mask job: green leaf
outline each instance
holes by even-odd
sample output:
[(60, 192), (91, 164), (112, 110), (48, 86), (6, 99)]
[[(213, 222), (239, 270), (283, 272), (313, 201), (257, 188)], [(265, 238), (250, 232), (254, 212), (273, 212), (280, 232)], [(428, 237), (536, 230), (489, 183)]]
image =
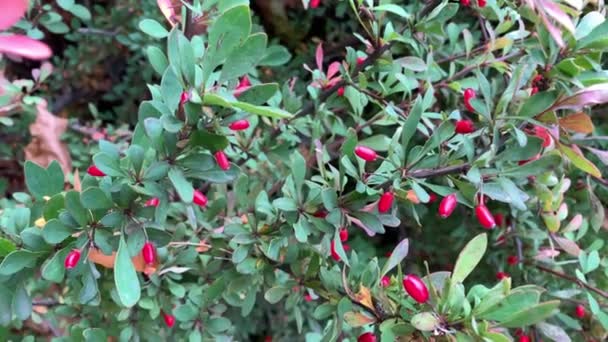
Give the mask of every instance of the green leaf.
[(351, 219), (354, 224), (364, 229), (368, 235), (372, 236), (376, 233), (384, 234), (385, 230), (381, 222), (377, 216), (366, 212), (356, 212), (351, 214), (352, 218)]
[(409, 239), (403, 239), (394, 249), (382, 270), (381, 275), (382, 276), (386, 275), (389, 272), (396, 266), (401, 263), (408, 253), (409, 249)]
[(558, 144), (558, 148), (572, 163), (575, 166), (581, 170), (595, 177), (600, 178), (602, 177), (601, 171), (590, 161), (583, 156), (582, 153), (578, 153), (573, 149), (567, 146), (562, 144)]
[(191, 183), (186, 179), (183, 173), (179, 168), (173, 168), (169, 170), (168, 176), (171, 182), (178, 193), (183, 202), (187, 203), (191, 203), (193, 198), (194, 190)]
[(84, 336), (86, 342), (106, 342), (108, 339), (107, 335), (104, 329), (98, 328), (88, 328), (83, 331), (83, 338)]
[(39, 255), (40, 254), (23, 249), (17, 250), (11, 252), (4, 258), (0, 264), (0, 275), (8, 276), (16, 273), (20, 271), (25, 268), (29, 268), (34, 266)]
[(11, 241), (5, 238), (0, 238), (0, 257), (3, 257), (7, 255), (16, 249), (16, 248), (15, 244)]
[(413, 316), (410, 321), (413, 326), (417, 329), (421, 331), (432, 331), (436, 329), (440, 324), (439, 319), (431, 312), (422, 312)]
[(47, 196), (51, 197), (63, 191), (64, 185), (64, 175), (60, 165), (57, 161), (53, 161), (46, 169), (31, 161), (26, 161), (24, 169), (26, 184), (29, 190), (35, 197), (40, 198)]
[(72, 230), (56, 219), (51, 219), (53, 220), (48, 221), (42, 230), (42, 236), (45, 241), (50, 244), (58, 244), (64, 240), (72, 234)]
[(95, 154), (93, 158), (94, 164), (104, 173), (109, 176), (124, 176), (125, 172), (121, 169), (119, 161), (117, 157), (114, 157), (104, 152), (100, 152)]
[(159, 75), (163, 75), (169, 63), (163, 51), (159, 48), (155, 46), (149, 46), (146, 50), (147, 55), (149, 60), (152, 67)]
[(216, 94), (209, 93), (204, 95), (203, 102), (207, 105), (216, 105), (227, 108), (235, 108), (243, 110), (256, 115), (265, 116), (273, 118), (288, 118), (292, 117), (292, 114), (281, 109), (268, 106), (260, 106), (254, 105), (247, 103), (238, 101), (232, 102)]
[(560, 156), (556, 154), (548, 154), (535, 161), (529, 162), (521, 166), (515, 167), (501, 171), (500, 175), (506, 177), (524, 178), (533, 175), (537, 175), (550, 170), (557, 168), (561, 164), (562, 160)]
[(155, 20), (151, 19), (145, 19), (139, 22), (139, 26), (140, 30), (154, 38), (161, 39), (166, 37), (169, 33), (160, 23)]
[(540, 92), (528, 98), (519, 111), (518, 116), (523, 117), (534, 117), (542, 113), (550, 108), (556, 101), (558, 97), (558, 93), (555, 91), (543, 91), (545, 92)]
[(190, 146), (195, 147), (202, 147), (211, 151), (211, 152), (215, 152), (223, 150), (229, 146), (229, 142), (226, 136), (209, 132), (205, 130), (198, 130), (193, 132), (192, 131), (189, 141)]
[(246, 41), (228, 56), (221, 71), (220, 82), (233, 79), (242, 76), (255, 67), (262, 58), (265, 52), (268, 39), (266, 33), (256, 33), (249, 36)]
[(240, 101), (256, 105), (261, 105), (267, 102), (270, 98), (276, 94), (279, 88), (277, 83), (267, 83), (265, 84), (253, 85), (239, 95), (239, 101)]
[(466, 278), (475, 268), (485, 253), (487, 246), (487, 234), (483, 233), (478, 235), (467, 244), (458, 256), (451, 279), (454, 284), (463, 282)]
[(401, 6), (394, 4), (382, 4), (384, 5), (379, 5), (372, 8), (373, 11), (384, 12), (389, 12), (397, 15), (406, 19), (410, 17), (410, 14), (404, 10)]
[(288, 292), (289, 294), (289, 289), (284, 287), (276, 286), (277, 287), (273, 287), (266, 291), (265, 295), (264, 293), (264, 298), (271, 304), (275, 304), (279, 302)]
[(87, 21), (91, 20), (91, 14), (87, 7), (84, 6), (79, 4), (75, 4), (70, 8), (69, 12), (70, 12), (81, 20), (83, 21)]
[(550, 301), (539, 304), (525, 310), (518, 312), (512, 316), (507, 320), (501, 323), (501, 326), (508, 328), (512, 328), (528, 326), (536, 324), (555, 314), (560, 302), (556, 300), (557, 301)]
[(41, 269), (41, 274), (44, 279), (57, 283), (62, 282), (65, 274), (64, 260), (72, 249), (72, 246), (69, 246), (60, 250), (51, 258), (46, 261), (43, 265)]
[(183, 92), (183, 88), (177, 76), (172, 68), (167, 68), (164, 73), (161, 80), (161, 90), (163, 101), (168, 108), (172, 114), (178, 108), (181, 97), (181, 93)]
[(608, 46), (608, 21), (606, 21), (601, 24), (597, 26), (587, 35), (581, 39), (577, 41), (576, 50), (585, 48), (588, 49), (594, 49), (605, 50)]
[(63, 194), (59, 193), (54, 196), (44, 204), (43, 212), (43, 216), (47, 221), (54, 218), (57, 218), (62, 210), (64, 209), (65, 205), (65, 200)]
[(216, 66), (233, 52), (233, 50), (247, 38), (250, 34), (252, 25), (249, 6), (244, 5), (242, 6), (236, 6), (229, 9), (220, 15), (210, 26), (208, 30), (208, 48), (204, 64), (204, 80), (206, 80)]
[(140, 292), (141, 292), (139, 280), (136, 271), (129, 254), (128, 247), (122, 234), (121, 236), (119, 246), (114, 265), (114, 275), (115, 283), (118, 295), (122, 304), (127, 307), (131, 307), (135, 305), (140, 298)]
[(260, 60), (259, 65), (266, 66), (278, 66), (282, 65), (286, 63), (291, 59), (291, 55), (288, 49), (282, 46), (276, 45), (272, 45), (266, 49), (264, 57)]
[(112, 201), (108, 197), (105, 192), (98, 188), (94, 187), (90, 187), (84, 191), (81, 195), (81, 202), (84, 208), (91, 209), (110, 209), (113, 205)]
[(31, 314), (32, 310), (32, 302), (26, 290), (26, 288), (23, 283), (21, 286), (17, 286), (13, 298), (12, 307), (16, 317), (20, 320), (25, 320), (29, 318)]
[(409, 114), (404, 124), (402, 134), (401, 142), (404, 153), (407, 151), (408, 144), (414, 135), (423, 113), (422, 100), (420, 96), (418, 96), (415, 101)]

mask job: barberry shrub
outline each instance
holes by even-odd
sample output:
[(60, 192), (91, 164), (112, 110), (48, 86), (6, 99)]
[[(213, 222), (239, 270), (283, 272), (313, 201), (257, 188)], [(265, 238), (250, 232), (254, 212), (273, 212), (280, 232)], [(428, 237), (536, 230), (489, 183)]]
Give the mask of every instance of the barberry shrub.
[(608, 329), (608, 294), (603, 199), (608, 199), (599, 163), (608, 163), (601, 132), (593, 126), (594, 106), (608, 102), (608, 79), (601, 56), (608, 47), (603, 6), (593, 2), (537, 0), (513, 1), (302, 1), (312, 11), (350, 10), (360, 26), (352, 46), (346, 46), (338, 59), (325, 58), (323, 43), (315, 44), (314, 63), (307, 63), (308, 79), (271, 72), (290, 58), (285, 50), (270, 44), (261, 27), (253, 24), (248, 0), (173, 2), (157, 1), (169, 24), (142, 17), (140, 29), (158, 42), (146, 48), (150, 69), (157, 73), (161, 83), (148, 85), (150, 99), (139, 104), (138, 121), (128, 145), (102, 140), (87, 172), (65, 175), (56, 161), (44, 167), (27, 160), (23, 168), (28, 192), (12, 195), (21, 204), (4, 208), (0, 220), (0, 324), (11, 327), (0, 332), (8, 341), (28, 330), (26, 322), (45, 322), (75, 340), (260, 340), (353, 341), (442, 339), (455, 341), (605, 340)]

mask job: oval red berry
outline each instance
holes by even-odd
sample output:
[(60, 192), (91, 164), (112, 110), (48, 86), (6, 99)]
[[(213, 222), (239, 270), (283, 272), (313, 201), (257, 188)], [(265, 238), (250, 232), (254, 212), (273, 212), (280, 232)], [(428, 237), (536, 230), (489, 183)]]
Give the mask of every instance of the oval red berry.
[(496, 225), (494, 218), (492, 214), (488, 208), (485, 205), (481, 204), (476, 207), (475, 210), (478, 221), (482, 226), (483, 227), (487, 229), (491, 229), (495, 227)]
[(71, 269), (75, 267), (78, 263), (80, 259), (81, 255), (81, 254), (80, 250), (76, 249), (69, 252), (64, 261), (64, 265), (66, 269)]
[(373, 333), (369, 332), (366, 332), (358, 337), (357, 342), (376, 342), (376, 337)]
[(374, 161), (377, 157), (377, 153), (372, 149), (368, 147), (364, 146), (357, 146), (355, 149), (355, 154), (360, 158), (368, 162)]
[(208, 201), (207, 197), (202, 193), (198, 190), (194, 190), (192, 202), (197, 205), (201, 207), (205, 207), (207, 205)]
[(381, 213), (385, 213), (389, 211), (391, 209), (394, 198), (394, 194), (391, 192), (385, 192), (380, 198), (379, 202), (378, 203), (378, 211)]
[(443, 218), (447, 218), (448, 217), (452, 214), (455, 209), (457, 205), (457, 199), (456, 194), (451, 194), (443, 198), (439, 205), (438, 212), (439, 216)]
[(142, 254), (144, 261), (147, 265), (152, 265), (155, 263), (156, 259), (156, 251), (154, 245), (150, 242), (146, 242), (143, 247), (142, 250)]
[(418, 276), (412, 274), (410, 275), (406, 275), (403, 280), (403, 285), (405, 290), (413, 299), (419, 303), (424, 303), (428, 301), (429, 295), (428, 289), (424, 283)]
[(241, 119), (233, 122), (229, 125), (229, 128), (234, 131), (238, 131), (245, 130), (250, 127), (249, 121), (245, 119)]
[(94, 165), (92, 165), (87, 169), (87, 173), (92, 176), (97, 177), (104, 177), (105, 175), (105, 173), (104, 173)]
[(217, 151), (215, 154), (215, 159), (218, 165), (221, 169), (225, 171), (229, 169), (230, 169), (230, 163), (226, 155), (223, 151)]

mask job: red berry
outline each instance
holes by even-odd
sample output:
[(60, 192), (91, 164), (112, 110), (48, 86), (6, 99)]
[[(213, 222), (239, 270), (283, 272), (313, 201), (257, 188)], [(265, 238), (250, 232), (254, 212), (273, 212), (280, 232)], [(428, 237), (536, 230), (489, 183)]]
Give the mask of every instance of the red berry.
[(87, 169), (87, 173), (92, 176), (97, 177), (102, 177), (106, 176), (105, 174), (94, 165), (92, 165)]
[(311, 302), (312, 300), (312, 296), (308, 293), (307, 292), (304, 296), (304, 300), (307, 302)]
[(364, 57), (358, 57), (356, 60), (357, 65), (361, 65), (365, 62), (366, 58)]
[(340, 228), (339, 234), (340, 240), (343, 242), (347, 241), (349, 236), (348, 230), (346, 228), (342, 228), (341, 230)]
[(249, 121), (245, 119), (241, 119), (233, 122), (229, 125), (229, 129), (236, 131), (246, 130), (250, 126)]
[(432, 193), (429, 193), (429, 199), (428, 203), (430, 204), (431, 203), (437, 202), (435, 201), (439, 198), (438, 197), (435, 193), (430, 192)]
[(541, 126), (535, 126), (534, 129), (534, 135), (535, 135), (543, 140), (542, 147), (547, 147), (551, 145), (552, 139), (551, 135), (550, 134), (547, 129)]
[(510, 277), (509, 274), (508, 274), (504, 272), (501, 271), (496, 273), (496, 277), (498, 280), (502, 280), (502, 279)]
[(504, 215), (502, 213), (498, 213), (493, 215), (495, 221), (498, 226), (503, 226), (504, 222), (505, 224)]
[(520, 336), (519, 337), (519, 342), (530, 342), (531, 340), (529, 336), (527, 335), (522, 335)]
[(201, 207), (205, 207), (207, 205), (208, 201), (207, 197), (202, 193), (198, 190), (194, 190), (192, 202)]
[(330, 254), (333, 259), (338, 262), (342, 259), (340, 257), (337, 253), (335, 249), (335, 243), (336, 242), (332, 241), (330, 247)]
[(463, 6), (470, 6), (470, 0), (460, 0), (460, 4)]
[(340, 87), (339, 89), (338, 87), (337, 94), (337, 95), (341, 97), (344, 96), (345, 90), (345, 88), (344, 87)]
[(458, 134), (467, 134), (471, 133), (475, 131), (475, 127), (473, 122), (470, 120), (462, 119), (464, 120), (458, 120), (455, 125), (455, 132)]
[(423, 281), (416, 275), (411, 274), (405, 276), (403, 280), (403, 286), (405, 290), (413, 299), (419, 303), (423, 303), (427, 302), (429, 297), (429, 293), (427, 288)]
[(215, 158), (218, 165), (221, 169), (225, 171), (230, 169), (230, 163), (226, 155), (223, 151), (217, 151), (215, 154)]
[(531, 88), (531, 95), (535, 95), (539, 91), (538, 87), (535, 86)]
[(521, 166), (529, 162), (537, 160), (541, 157), (541, 155), (540, 153), (531, 158), (526, 160), (522, 160), (518, 162), (518, 165)]
[(483, 204), (479, 204), (475, 209), (476, 215), (479, 222), (483, 227), (487, 229), (491, 229), (495, 227), (496, 223), (492, 214), (488, 208)]
[(517, 256), (513, 255), (507, 257), (507, 263), (512, 266), (517, 265), (519, 262), (519, 260)]
[(144, 261), (147, 265), (153, 265), (156, 259), (156, 250), (154, 246), (151, 242), (146, 242), (143, 247), (142, 250), (142, 254)]
[(540, 74), (539, 74), (535, 76), (532, 81), (532, 84), (535, 85), (543, 81), (543, 76)]
[(310, 8), (316, 8), (320, 5), (321, 1), (322, 0), (311, 0), (310, 3)]
[(145, 202), (145, 206), (147, 206), (158, 207), (158, 206), (160, 203), (160, 199), (157, 197), (153, 197)]
[(383, 276), (380, 282), (381, 286), (385, 288), (389, 286), (391, 281), (389, 276)]
[(376, 337), (373, 333), (369, 332), (365, 332), (367, 333), (364, 333), (358, 337), (357, 342), (376, 342)]
[(486, 0), (478, 0), (478, 5), (481, 9), (482, 8), (486, 6)]
[(364, 146), (357, 146), (355, 149), (355, 154), (360, 158), (364, 160), (369, 162), (374, 161), (377, 157), (377, 153), (372, 149), (368, 147)]
[(172, 315), (165, 313), (163, 313), (163, 319), (167, 327), (171, 328), (174, 326), (175, 322), (175, 317)]
[(326, 218), (328, 214), (328, 212), (324, 210), (317, 210), (313, 215), (314, 217), (321, 218)]
[(380, 198), (379, 202), (378, 203), (378, 211), (381, 213), (385, 213), (389, 211), (391, 209), (394, 198), (394, 194), (391, 192), (385, 192)]
[(453, 193), (443, 198), (439, 205), (438, 212), (439, 216), (443, 218), (447, 218), (448, 217), (452, 214), (455, 209), (457, 205), (457, 198), (455, 193)]
[(524, 333), (524, 332), (521, 328), (517, 328), (515, 331), (515, 335), (519, 337), (520, 335), (521, 337)]
[(581, 319), (585, 317), (585, 311), (586, 311), (584, 306), (580, 304), (576, 306), (575, 311), (575, 315), (579, 318)]
[(470, 102), (470, 100), (475, 98), (476, 97), (476, 93), (474, 89), (470, 88), (466, 88), (468, 89), (465, 89), (463, 94), (465, 107), (468, 109), (466, 110), (473, 112), (474, 110)]
[(264, 341), (267, 342), (272, 342), (272, 336), (266, 335)]
[(251, 83), (247, 75), (244, 75), (239, 81), (239, 85), (238, 83), (237, 89), (239, 89), (246, 88), (251, 86)]
[(81, 255), (81, 251), (77, 249), (73, 249), (75, 250), (70, 251), (66, 257), (64, 263), (65, 268), (67, 269), (71, 269), (75, 267), (78, 263), (80, 259)]
[(191, 96), (189, 91), (185, 91), (181, 93), (180, 100), (180, 105), (183, 105), (190, 100)]

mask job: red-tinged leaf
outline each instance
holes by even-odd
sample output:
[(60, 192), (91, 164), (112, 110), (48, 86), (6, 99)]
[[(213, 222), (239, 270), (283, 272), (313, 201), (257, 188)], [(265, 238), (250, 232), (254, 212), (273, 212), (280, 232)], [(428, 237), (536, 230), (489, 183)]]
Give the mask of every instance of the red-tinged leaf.
[(579, 110), (588, 105), (600, 104), (608, 102), (608, 84), (605, 83), (601, 84), (597, 84), (580, 90), (573, 95), (560, 100), (552, 107), (552, 110), (563, 109), (568, 109)]
[(595, 156), (597, 156), (604, 165), (608, 165), (608, 151), (605, 151), (589, 147), (585, 147), (588, 151), (592, 152)]
[(334, 62), (330, 64), (328, 68), (327, 75), (326, 75), (328, 79), (330, 79), (338, 73), (340, 68), (340, 63), (338, 62)]
[(593, 133), (594, 129), (594, 126), (592, 122), (590, 117), (585, 113), (579, 112), (559, 119), (560, 126), (566, 129), (574, 131), (579, 133), (583, 133), (588, 134)]
[(350, 311), (344, 314), (344, 319), (348, 325), (354, 328), (364, 326), (376, 322), (376, 318), (368, 316), (360, 312), (356, 312)]
[(581, 214), (576, 214), (572, 219), (562, 230), (562, 233), (565, 233), (574, 231), (578, 230), (581, 226), (583, 221), (583, 218)]
[(576, 145), (572, 145), (572, 148), (562, 144), (558, 144), (558, 148), (572, 163), (575, 166), (581, 170), (593, 176), (598, 178), (602, 178), (601, 171), (590, 161), (584, 157)]
[(542, 260), (551, 259), (557, 257), (560, 253), (559, 251), (551, 248), (540, 248), (534, 259), (538, 260)]
[(554, 1), (550, 0), (538, 0), (540, 6), (538, 7), (543, 9), (542, 10), (556, 21), (563, 27), (573, 34), (575, 33), (575, 27), (573, 23), (571, 18), (563, 11), (561, 9)]
[(0, 13), (2, 13), (0, 16), (0, 30), (4, 30), (9, 28), (17, 22), (25, 13), (28, 7), (28, 0), (5, 0), (0, 2)]
[(539, 12), (542, 21), (545, 26), (555, 41), (558, 46), (562, 48), (566, 46), (565, 45), (562, 38), (561, 32), (562, 31), (550, 22), (545, 14), (541, 12), (540, 14)]
[(181, 21), (181, 5), (182, 7), (181, 1), (177, 0), (157, 0), (157, 4), (159, 8), (163, 15), (172, 26), (174, 26)]
[(51, 49), (44, 43), (26, 36), (18, 35), (5, 35), (0, 37), (0, 53), (4, 53), (18, 56), (34, 60), (41, 60), (50, 58), (52, 54)]
[(324, 53), (322, 43), (318, 43), (320, 44), (317, 46), (315, 57), (318, 70), (323, 70), (323, 63)]
[(575, 242), (565, 238), (556, 236), (553, 236), (553, 238), (560, 248), (569, 254), (576, 257), (580, 254), (581, 250), (577, 244)]

